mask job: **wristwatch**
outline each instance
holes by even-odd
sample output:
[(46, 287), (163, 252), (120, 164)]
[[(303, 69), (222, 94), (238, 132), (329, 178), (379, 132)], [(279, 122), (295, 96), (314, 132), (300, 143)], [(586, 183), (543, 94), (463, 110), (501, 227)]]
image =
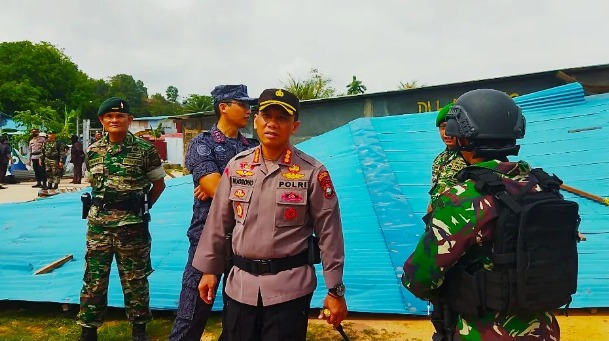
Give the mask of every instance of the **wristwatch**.
[(337, 297), (337, 298), (344, 297), (346, 289), (344, 284), (340, 283), (342, 284), (338, 284), (332, 288), (328, 289), (328, 293), (330, 296)]

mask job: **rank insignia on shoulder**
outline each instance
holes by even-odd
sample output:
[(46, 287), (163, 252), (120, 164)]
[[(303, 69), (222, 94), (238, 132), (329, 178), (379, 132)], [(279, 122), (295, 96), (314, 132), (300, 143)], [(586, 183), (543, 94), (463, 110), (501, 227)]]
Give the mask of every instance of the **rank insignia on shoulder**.
[(294, 180), (299, 179), (304, 177), (304, 174), (300, 173), (300, 167), (297, 165), (291, 165), (293, 166), (288, 167), (288, 172), (282, 174), (282, 176), (288, 179)]
[(318, 174), (318, 181), (321, 186), (324, 193), (324, 197), (328, 199), (332, 198), (335, 194), (335, 193), (331, 179), (329, 175), (328, 171), (324, 171)]

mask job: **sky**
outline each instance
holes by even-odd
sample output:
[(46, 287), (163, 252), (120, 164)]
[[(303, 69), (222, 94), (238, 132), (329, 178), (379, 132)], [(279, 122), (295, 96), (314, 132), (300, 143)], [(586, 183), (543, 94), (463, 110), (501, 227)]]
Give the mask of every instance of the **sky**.
[(416, 82), (425, 85), (437, 85), (590, 65), (609, 64), (609, 0), (536, 0), (532, 1), (444, 0), (312, 0), (302, 1), (280, 0), (96, 0), (2, 0), (0, 7), (0, 41), (48, 41), (65, 52), (80, 69), (96, 80), (123, 73), (143, 81), (150, 95), (165, 92), (169, 84), (177, 87), (182, 98), (190, 94), (208, 94), (217, 84), (247, 84), (251, 97), (256, 97), (266, 88), (281, 87), (291, 74), (295, 79), (305, 79), (313, 67), (330, 78), (338, 93), (344, 93), (354, 74), (368, 89), (367, 93), (396, 90), (400, 82)]

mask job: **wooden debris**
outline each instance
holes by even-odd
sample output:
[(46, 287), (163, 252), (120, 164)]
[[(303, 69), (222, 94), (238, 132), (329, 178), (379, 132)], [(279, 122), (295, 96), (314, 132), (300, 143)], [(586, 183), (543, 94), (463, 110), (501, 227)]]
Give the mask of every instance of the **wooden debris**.
[(44, 274), (50, 272), (55, 269), (59, 267), (69, 261), (73, 259), (73, 254), (69, 254), (65, 256), (41, 268), (34, 273), (36, 275)]

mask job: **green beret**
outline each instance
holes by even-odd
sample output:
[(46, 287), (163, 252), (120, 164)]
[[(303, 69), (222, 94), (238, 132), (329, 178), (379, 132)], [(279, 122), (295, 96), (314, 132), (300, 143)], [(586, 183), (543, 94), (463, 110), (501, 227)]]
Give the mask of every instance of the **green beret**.
[(443, 107), (438, 113), (436, 120), (436, 127), (438, 127), (442, 124), (441, 123), (445, 121), (446, 117), (447, 114), (454, 103), (451, 102)]
[(102, 115), (108, 112), (118, 112), (130, 114), (130, 108), (129, 104), (126, 100), (116, 97), (112, 97), (105, 100), (100, 106), (98, 112), (98, 116)]

